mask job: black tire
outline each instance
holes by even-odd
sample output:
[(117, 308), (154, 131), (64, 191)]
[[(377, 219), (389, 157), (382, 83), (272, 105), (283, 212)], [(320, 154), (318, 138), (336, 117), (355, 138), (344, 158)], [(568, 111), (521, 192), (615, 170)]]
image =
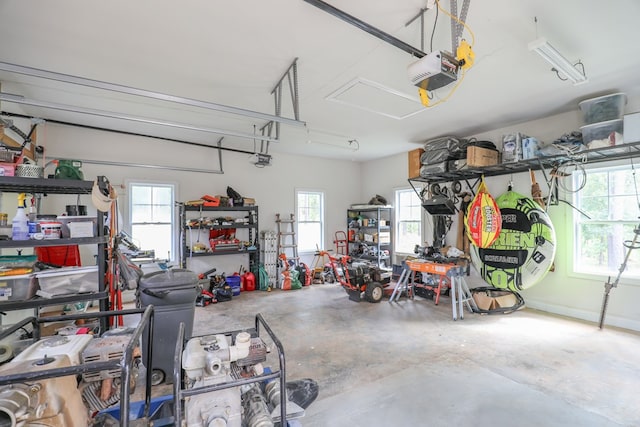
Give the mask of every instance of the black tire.
[(462, 186), (461, 182), (456, 180), (457, 181), (453, 181), (451, 185), (452, 191), (454, 194), (459, 195), (462, 191)]
[(379, 303), (382, 299), (384, 295), (384, 290), (382, 285), (378, 282), (374, 282), (366, 284), (365, 295), (365, 299), (372, 303)]

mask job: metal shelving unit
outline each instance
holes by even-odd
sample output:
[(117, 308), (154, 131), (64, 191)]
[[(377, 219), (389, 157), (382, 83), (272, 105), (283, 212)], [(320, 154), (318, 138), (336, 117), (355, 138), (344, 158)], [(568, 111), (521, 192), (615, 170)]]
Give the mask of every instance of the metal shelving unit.
[[(183, 203), (179, 203), (179, 219), (181, 226), (181, 240), (180, 263), (182, 268), (187, 268), (187, 259), (193, 257), (217, 256), (239, 254), (249, 254), (249, 270), (251, 271), (256, 268), (259, 262), (258, 221), (258, 206), (211, 207), (199, 206), (187, 206)], [(248, 229), (248, 241), (252, 243), (253, 249), (244, 248), (232, 249), (220, 249), (209, 251), (203, 253), (195, 252), (188, 245), (186, 233), (190, 230), (187, 224), (188, 219), (187, 217), (189, 212), (196, 212), (200, 214), (200, 217), (217, 213), (221, 214), (230, 212), (235, 213), (247, 213), (249, 217), (249, 224), (213, 225), (203, 225), (199, 228), (207, 231), (212, 230), (239, 229)]]
[[(104, 215), (101, 211), (97, 214), (97, 237), (39, 240), (11, 241), (13, 240), (0, 241), (0, 249), (33, 248), (39, 247), (73, 245), (98, 245), (97, 257), (98, 273), (98, 291), (93, 293), (87, 293), (48, 298), (35, 297), (29, 300), (5, 301), (0, 302), (0, 311), (7, 311), (62, 304), (78, 301), (98, 300), (101, 313), (110, 309), (104, 280), (106, 268), (105, 250), (108, 239), (104, 234)], [(93, 187), (93, 181), (14, 177), (0, 177), (0, 191), (14, 193), (43, 194), (66, 194), (70, 195), (85, 194), (90, 194)], [(101, 323), (102, 331), (106, 330), (106, 319), (102, 318)]]
[[(390, 268), (393, 255), (393, 234), (392, 230), (393, 218), (393, 208), (389, 207), (383, 207), (370, 206), (361, 208), (353, 207), (347, 210), (348, 248), (347, 253), (354, 258), (359, 259), (376, 262), (378, 266), (383, 267)], [(375, 249), (375, 254), (369, 254), (357, 253), (358, 248), (363, 244)], [(362, 224), (352, 227), (354, 219), (359, 216), (363, 216), (368, 218), (367, 225)], [(377, 236), (377, 241), (366, 241), (365, 235)], [(389, 240), (385, 239), (384, 243), (381, 242), (381, 233), (389, 233)], [(384, 250), (388, 251), (388, 255), (383, 255)], [(381, 221), (384, 221), (384, 225), (381, 225)]]
[(431, 184), (455, 181), (465, 181), (470, 189), (474, 189), (479, 182), (481, 176), (494, 176), (524, 172), (531, 170), (543, 170), (557, 166), (567, 162), (572, 159), (582, 159), (587, 163), (596, 163), (640, 156), (640, 141), (607, 147), (604, 147), (581, 151), (571, 155), (565, 154), (535, 158), (513, 162), (481, 167), (469, 167), (455, 171), (430, 173), (424, 176), (409, 178), (409, 182), (417, 193), (420, 194), (415, 185), (417, 183), (427, 183)]

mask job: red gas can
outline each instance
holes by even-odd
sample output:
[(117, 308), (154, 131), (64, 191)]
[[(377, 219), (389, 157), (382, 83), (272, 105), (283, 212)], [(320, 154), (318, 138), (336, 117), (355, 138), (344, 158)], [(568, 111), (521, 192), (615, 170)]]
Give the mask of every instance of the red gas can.
[(245, 291), (254, 291), (256, 288), (256, 283), (255, 276), (252, 272), (248, 272), (243, 275), (244, 279), (245, 286), (244, 287)]

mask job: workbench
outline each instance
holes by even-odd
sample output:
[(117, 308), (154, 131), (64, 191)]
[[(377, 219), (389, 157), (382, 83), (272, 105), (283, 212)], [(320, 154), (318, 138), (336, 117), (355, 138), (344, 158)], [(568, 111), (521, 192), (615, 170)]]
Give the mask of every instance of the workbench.
[(436, 305), (438, 302), (444, 279), (449, 281), (450, 294), (452, 306), (452, 312), (453, 320), (464, 319), (464, 304), (473, 313), (477, 308), (470, 291), (464, 279), (466, 269), (466, 265), (461, 265), (453, 263), (444, 263), (431, 261), (423, 259), (416, 259), (403, 262), (403, 269), (398, 281), (388, 302), (398, 301), (403, 292), (409, 297), (413, 299), (415, 292), (415, 286), (422, 286), (419, 284), (415, 284), (415, 273), (425, 273), (438, 277), (438, 286), (428, 285), (424, 286), (433, 290), (436, 294)]

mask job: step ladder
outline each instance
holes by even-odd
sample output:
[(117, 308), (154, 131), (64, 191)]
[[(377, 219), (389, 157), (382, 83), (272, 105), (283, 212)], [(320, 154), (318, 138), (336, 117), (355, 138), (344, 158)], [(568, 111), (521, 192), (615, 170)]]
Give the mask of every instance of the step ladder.
[(401, 274), (391, 295), (388, 302), (398, 301), (404, 292), (408, 298), (413, 298), (413, 290), (412, 279), (413, 273), (407, 265), (403, 262), (403, 268)]
[(268, 284), (266, 285), (268, 289), (274, 289), (277, 284), (277, 270), (278, 258), (277, 237), (277, 233), (274, 231), (261, 231), (261, 238), (262, 241), (260, 246), (261, 250), (261, 261), (268, 276)]
[(451, 286), (450, 293), (452, 301), (452, 308), (453, 320), (462, 319), (464, 318), (464, 307), (466, 306), (470, 312), (477, 312), (478, 308), (470, 290), (462, 274), (457, 274), (451, 276)]
[[(279, 213), (276, 214), (277, 236), (277, 250), (278, 256), (283, 255), (287, 258), (287, 262), (292, 259), (296, 266), (299, 265), (299, 260), (295, 228), (295, 218), (294, 214), (288, 214), (290, 215), (289, 219), (282, 219)], [(278, 284), (280, 288), (282, 287), (281, 278), (282, 278), (281, 273), (288, 270), (289, 266), (281, 262), (278, 262), (277, 277)]]

